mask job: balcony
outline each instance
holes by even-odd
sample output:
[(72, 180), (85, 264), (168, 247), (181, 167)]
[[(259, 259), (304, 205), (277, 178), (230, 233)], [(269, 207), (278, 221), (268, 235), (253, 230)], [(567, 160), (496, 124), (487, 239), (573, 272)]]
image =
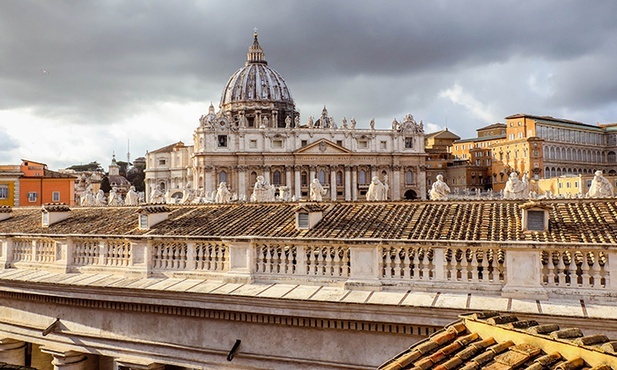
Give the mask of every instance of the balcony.
[(240, 283), (277, 283), (318, 285), (344, 288), (348, 290), (450, 292), (474, 292), (481, 295), (534, 299), (561, 298), (600, 298), (605, 301), (617, 301), (617, 289), (611, 281), (611, 260), (616, 261), (615, 252), (599, 244), (573, 243), (566, 247), (550, 243), (498, 242), (476, 242), (470, 243), (431, 241), (422, 242), (385, 240), (375, 243), (358, 240), (309, 240), (258, 238), (122, 237), (89, 237), (85, 236), (43, 237), (12, 236), (3, 238), (0, 262), (5, 269), (42, 270), (59, 273), (76, 274), (99, 274), (148, 278), (188, 278)]

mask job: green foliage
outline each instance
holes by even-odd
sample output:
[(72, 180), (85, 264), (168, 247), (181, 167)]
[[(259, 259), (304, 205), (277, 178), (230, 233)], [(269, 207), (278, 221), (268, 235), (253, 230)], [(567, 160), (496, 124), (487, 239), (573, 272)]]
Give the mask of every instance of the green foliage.
[(102, 178), (100, 189), (102, 189), (105, 194), (106, 192), (106, 194), (110, 192), (111, 188), (108, 176), (106, 176)]
[(79, 172), (90, 171), (103, 171), (103, 169), (99, 163), (95, 161), (94, 161), (87, 164), (74, 165), (68, 168)]

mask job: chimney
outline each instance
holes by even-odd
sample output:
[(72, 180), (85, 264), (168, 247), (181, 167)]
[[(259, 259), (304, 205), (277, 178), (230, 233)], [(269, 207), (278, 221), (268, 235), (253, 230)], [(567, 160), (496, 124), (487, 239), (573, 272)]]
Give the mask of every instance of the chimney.
[(142, 207), (137, 211), (138, 215), (138, 228), (141, 230), (149, 230), (153, 226), (163, 221), (167, 220), (169, 215), (170, 209), (165, 205), (147, 205)]
[(311, 230), (314, 226), (320, 222), (323, 216), (323, 210), (321, 206), (315, 203), (307, 203), (299, 205), (295, 210), (296, 214), (296, 228), (299, 230)]
[(64, 220), (68, 218), (70, 213), (70, 209), (68, 205), (64, 203), (48, 203), (42, 206), (42, 227), (48, 227), (60, 221)]

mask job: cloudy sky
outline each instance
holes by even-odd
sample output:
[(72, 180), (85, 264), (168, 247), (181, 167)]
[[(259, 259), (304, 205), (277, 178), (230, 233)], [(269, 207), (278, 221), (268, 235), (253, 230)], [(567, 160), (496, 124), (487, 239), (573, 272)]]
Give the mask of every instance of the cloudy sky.
[(318, 116), (325, 104), (335, 120), (354, 117), (362, 128), (374, 117), (378, 127), (387, 128), (395, 117), (400, 120), (409, 112), (432, 132), (446, 127), (464, 138), (475, 136), (476, 129), (515, 113), (556, 116), (592, 124), (617, 121), (617, 2), (608, 0), (588, 1), (549, 0), (537, 1), (499, 1), (323, 0), (171, 1), (5, 0), (0, 2), (0, 164), (19, 163), (21, 158), (46, 162), (52, 170), (96, 160), (107, 167), (113, 154), (125, 161), (128, 141), (132, 158), (179, 140), (192, 144), (192, 132), (212, 101), (217, 108), (221, 93), (229, 77), (244, 64), (255, 26), (269, 65), (284, 76), (305, 123), (309, 115)]

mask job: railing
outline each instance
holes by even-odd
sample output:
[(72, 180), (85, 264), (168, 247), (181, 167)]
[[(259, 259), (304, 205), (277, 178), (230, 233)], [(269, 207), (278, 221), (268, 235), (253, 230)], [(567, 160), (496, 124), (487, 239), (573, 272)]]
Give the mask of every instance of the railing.
[(603, 251), (585, 249), (565, 250), (548, 249), (542, 251), (542, 281), (544, 285), (548, 287), (571, 288), (583, 288), (606, 289), (610, 280), (607, 254)]
[(353, 289), (397, 289), (447, 292), (452, 291), (483, 291), (493, 295), (535, 297), (567, 295), (598, 296), (617, 299), (617, 284), (611, 284), (611, 260), (617, 260), (617, 251), (594, 245), (532, 245), (521, 243), (477, 243), (466, 245), (435, 241), (430, 243), (407, 242), (333, 241), (276, 240), (252, 238), (233, 240), (217, 239), (205, 240), (182, 238), (91, 238), (85, 236), (60, 238), (42, 237), (13, 237), (0, 240), (0, 267), (57, 271), (68, 273), (100, 273), (151, 276), (187, 277), (244, 282), (256, 281), (271, 282), (314, 283), (343, 286)]

